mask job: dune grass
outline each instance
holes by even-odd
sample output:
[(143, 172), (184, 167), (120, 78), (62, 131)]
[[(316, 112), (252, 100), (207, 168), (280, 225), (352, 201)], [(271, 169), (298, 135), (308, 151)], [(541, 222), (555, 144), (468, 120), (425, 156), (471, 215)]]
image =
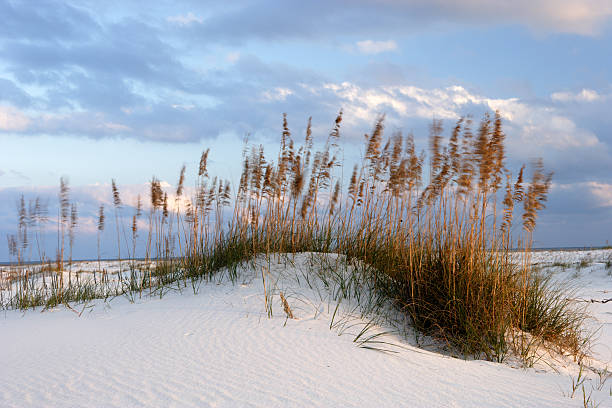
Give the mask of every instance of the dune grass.
[[(243, 170), (234, 195), (228, 181), (210, 177), (207, 170), (208, 149), (201, 155), (195, 196), (184, 197), (184, 166), (173, 196), (176, 201), (174, 214), (168, 207), (169, 196), (155, 177), (151, 181), (145, 265), (155, 259), (155, 267), (138, 267), (132, 262), (127, 270), (111, 278), (102, 272), (89, 280), (66, 285), (57, 278), (48, 278), (49, 284), (39, 285), (40, 278), (22, 276), (11, 294), (2, 293), (3, 308), (51, 307), (63, 303), (125, 295), (132, 297), (162, 292), (170, 286), (182, 290), (224, 271), (235, 281), (238, 265), (260, 254), (314, 252), (341, 254), (369, 265), (367, 278), (373, 291), (409, 317), (416, 330), (441, 340), (461, 353), (501, 361), (509, 352), (514, 333), (527, 333), (576, 356), (584, 351), (585, 338), (581, 328), (586, 315), (562, 294), (562, 290), (543, 278), (529, 265), (529, 252), (538, 212), (544, 207), (553, 174), (545, 172), (541, 159), (532, 163), (531, 179), (526, 182), (525, 165), (514, 175), (505, 166), (504, 136), (500, 114), (485, 115), (476, 126), (470, 117), (460, 119), (445, 139), (441, 121), (434, 120), (430, 128), (428, 162), (424, 152), (418, 153), (412, 135), (395, 134), (384, 138), (384, 117), (379, 117), (370, 133), (365, 135), (363, 157), (350, 171), (345, 171), (340, 144), (341, 111), (321, 149), (315, 151), (310, 119), (299, 147), (284, 115), (279, 152), (272, 158), (266, 156), (263, 147), (245, 145), (242, 156)], [(131, 220), (131, 242), (122, 225), (122, 202), (114, 179), (112, 187), (118, 245), (132, 243), (132, 254), (136, 253), (137, 221), (143, 214), (140, 197)], [(511, 249), (523, 248), (523, 262), (511, 262)], [(63, 230), (72, 224), (61, 212), (61, 256), (63, 260)], [(68, 208), (67, 184), (62, 179), (61, 208)], [(104, 209), (100, 206), (99, 231), (104, 229)], [(57, 270), (44, 272), (55, 277), (63, 267), (59, 261)]]

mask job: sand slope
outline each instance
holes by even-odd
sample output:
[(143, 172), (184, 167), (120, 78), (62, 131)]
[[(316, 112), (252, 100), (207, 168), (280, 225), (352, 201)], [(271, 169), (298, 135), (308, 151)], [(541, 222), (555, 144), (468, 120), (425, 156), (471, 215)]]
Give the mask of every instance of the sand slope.
[[(545, 407), (582, 406), (581, 395), (573, 400), (562, 394), (570, 391), (570, 378), (566, 373), (542, 372), (482, 361), (466, 361), (414, 347), (406, 343), (393, 354), (359, 348), (353, 339), (367, 321), (352, 317), (353, 328), (330, 328), (334, 305), (305, 289), (300, 296), (292, 295), (292, 289), (277, 282), (278, 288), (286, 291), (297, 320), (286, 320), (277, 296), (273, 300), (273, 318), (266, 316), (263, 286), (255, 271), (251, 271), (251, 277), (232, 284), (228, 282), (203, 284), (195, 295), (189, 286), (181, 294), (172, 291), (161, 298), (142, 297), (133, 304), (125, 298), (93, 302), (80, 316), (64, 307), (49, 311), (3, 312), (0, 318), (0, 407), (82, 406), (105, 407), (237, 407), (399, 407)], [(606, 387), (598, 396), (603, 408), (611, 403)], [(385, 341), (400, 343), (402, 338), (390, 334)], [(285, 263), (274, 268), (288, 268)], [(294, 263), (299, 266), (303, 258)]]

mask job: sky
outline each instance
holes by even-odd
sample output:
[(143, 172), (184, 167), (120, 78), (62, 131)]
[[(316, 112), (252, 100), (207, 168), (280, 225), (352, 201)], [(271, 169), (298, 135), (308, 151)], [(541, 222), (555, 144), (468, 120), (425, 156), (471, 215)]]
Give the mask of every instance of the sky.
[[(386, 114), (386, 131), (414, 132), (418, 146), (426, 149), (427, 127), (433, 118), (442, 119), (447, 131), (459, 117), (500, 110), (507, 135), (508, 167), (516, 171), (522, 163), (539, 156), (554, 175), (547, 208), (541, 213), (534, 237), (536, 247), (605, 245), (612, 237), (612, 3), (608, 0), (453, 0), (253, 1), (24, 1), (0, 0), (0, 187), (0, 241), (16, 231), (16, 202), (22, 193), (27, 201), (41, 196), (54, 214), (60, 177), (66, 177), (81, 214), (75, 257), (96, 257), (95, 214), (100, 203), (111, 206), (110, 179), (116, 179), (127, 206), (134, 205), (137, 193), (146, 194), (148, 181), (155, 175), (169, 188), (176, 184), (181, 165), (187, 165), (188, 183), (193, 183), (201, 151), (211, 148), (211, 173), (238, 182), (243, 137), (273, 152), (282, 130), (282, 112), (296, 135), (303, 131), (311, 115), (315, 137), (324, 140), (340, 108), (344, 113), (342, 136), (349, 148), (358, 145), (380, 114)], [(8, 259), (7, 245), (0, 244), (0, 261)], [(111, 244), (103, 245), (103, 256), (115, 256)]]

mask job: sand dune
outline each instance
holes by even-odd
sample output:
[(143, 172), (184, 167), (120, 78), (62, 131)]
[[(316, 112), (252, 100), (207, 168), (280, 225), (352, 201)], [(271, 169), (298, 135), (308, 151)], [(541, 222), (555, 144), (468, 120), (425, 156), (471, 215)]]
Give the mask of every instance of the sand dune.
[[(136, 298), (133, 305), (126, 297), (74, 306), (75, 311), (62, 307), (46, 311), (5, 311), (0, 319), (0, 407), (138, 407), (314, 407), (543, 407), (582, 406), (582, 394), (570, 399), (566, 394), (571, 391), (571, 377), (578, 367), (562, 362), (556, 363), (558, 373), (542, 364), (532, 368), (515, 368), (510, 365), (451, 357), (430, 347), (417, 348), (409, 334), (397, 332), (378, 337), (364, 345), (395, 351), (390, 353), (360, 347), (355, 338), (373, 317), (360, 317), (353, 304), (341, 304), (333, 316), (336, 305), (319, 283), (306, 285), (303, 279), (294, 279), (313, 269), (304, 253), (291, 262), (272, 260), (266, 271), (268, 293), (272, 295), (272, 318), (268, 317), (261, 274), (262, 262), (244, 268), (236, 285), (226, 280), (202, 284), (197, 294), (189, 287), (160, 296)], [(583, 274), (584, 296), (596, 296), (601, 290), (612, 290), (612, 279), (602, 265)], [(605, 358), (606, 346), (612, 344), (612, 306), (596, 305), (596, 314), (603, 329), (600, 339), (599, 358)], [(607, 396), (610, 381), (600, 390), (593, 390), (596, 380), (592, 374), (585, 387), (602, 406), (612, 406), (612, 398)], [(278, 294), (284, 292), (296, 319), (286, 319)], [(376, 320), (377, 324), (366, 331), (368, 335), (390, 330), (383, 320)], [(337, 324), (330, 329), (332, 317)]]

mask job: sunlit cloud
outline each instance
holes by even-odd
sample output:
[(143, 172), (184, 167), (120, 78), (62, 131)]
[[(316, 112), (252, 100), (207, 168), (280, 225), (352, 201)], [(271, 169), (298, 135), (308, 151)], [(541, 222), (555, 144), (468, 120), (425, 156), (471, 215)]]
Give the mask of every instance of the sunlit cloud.
[(601, 208), (612, 207), (612, 184), (598, 181), (580, 181), (582, 182), (568, 183), (562, 183), (556, 182), (552, 184), (552, 189), (555, 193), (567, 196), (579, 197), (588, 202), (587, 206), (590, 208)]
[(600, 143), (598, 137), (588, 130), (579, 128), (576, 123), (551, 106), (529, 104), (517, 98), (492, 98), (470, 92), (462, 86), (454, 86), (428, 89), (414, 86), (391, 86), (364, 88), (352, 83), (345, 82), (340, 84), (327, 83), (322, 88), (338, 96), (347, 113), (370, 123), (379, 115), (384, 113), (394, 116), (398, 122), (411, 118), (418, 118), (428, 120), (435, 118), (453, 121), (469, 113), (475, 108), (487, 111), (499, 111), (520, 144), (527, 142), (533, 147), (544, 147), (561, 150), (579, 147), (591, 147)]
[(379, 41), (365, 40), (363, 41), (358, 41), (356, 44), (358, 51), (365, 54), (376, 54), (384, 52), (393, 51), (398, 49), (396, 42), (392, 40), (384, 41)]
[(0, 106), (0, 131), (24, 131), (28, 129), (31, 122), (29, 118), (24, 113), (17, 109), (11, 106)]
[(167, 17), (168, 22), (177, 24), (181, 26), (187, 26), (195, 23), (202, 24), (205, 20), (201, 17), (196, 16), (193, 12), (189, 12), (185, 15), (179, 15)]
[(282, 101), (286, 100), (288, 96), (292, 95), (294, 93), (291, 89), (279, 87), (277, 87), (272, 90), (267, 90), (262, 92), (262, 97), (263, 101), (267, 102), (272, 101)]
[(600, 205), (601, 206), (612, 207), (612, 184), (607, 183), (595, 182), (588, 182), (587, 184), (591, 192), (597, 199)]
[(414, 20), (420, 19), (427, 21), (452, 21), (458, 23), (486, 24), (503, 23), (516, 23), (526, 25), (535, 31), (544, 32), (556, 32), (571, 33), (590, 36), (599, 34), (605, 24), (612, 17), (612, 4), (607, 0), (515, 0), (510, 2), (503, 0), (469, 0), (458, 2), (454, 0), (363, 0), (361, 3), (386, 7), (397, 12), (403, 11), (412, 15)]
[(556, 92), (550, 95), (552, 100), (558, 102), (593, 102), (598, 101), (603, 99), (603, 96), (598, 93), (597, 91), (589, 89), (582, 89), (579, 93), (565, 92)]

